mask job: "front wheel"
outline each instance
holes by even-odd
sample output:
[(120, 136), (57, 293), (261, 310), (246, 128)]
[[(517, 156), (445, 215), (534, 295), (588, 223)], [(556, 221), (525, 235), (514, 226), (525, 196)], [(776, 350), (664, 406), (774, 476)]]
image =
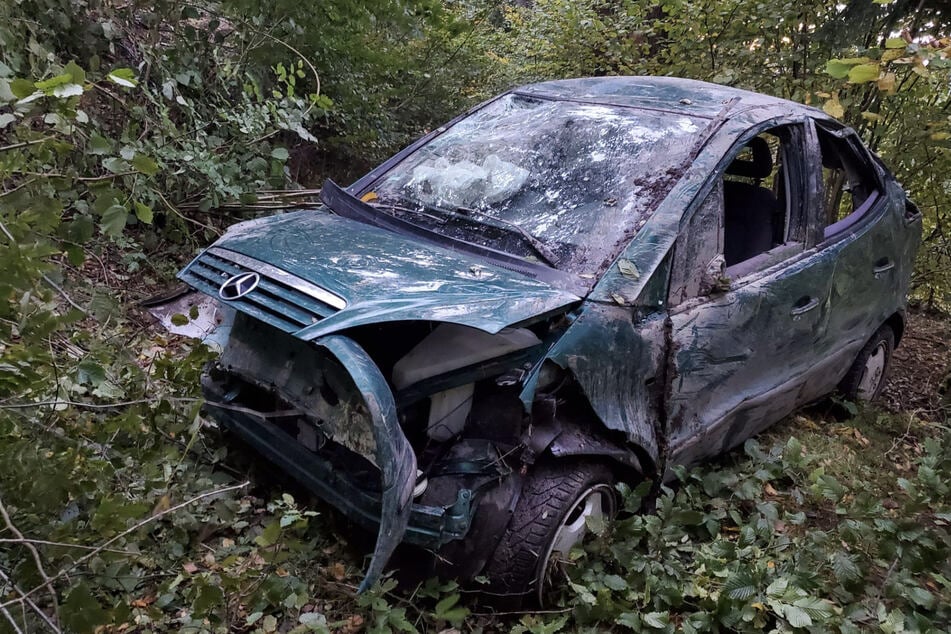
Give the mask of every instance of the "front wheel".
[(547, 595), (565, 579), (565, 563), (571, 548), (581, 543), (588, 532), (588, 521), (611, 520), (617, 512), (617, 495), (613, 485), (615, 480), (612, 471), (605, 465), (591, 462), (555, 462), (538, 465), (525, 482), (511, 521), (485, 571), (496, 593), (515, 599), (533, 597), (539, 605), (544, 604)]
[(861, 350), (853, 364), (839, 386), (839, 390), (842, 395), (851, 400), (867, 402), (876, 398), (882, 390), (892, 354), (895, 344), (894, 334), (890, 326), (883, 326), (872, 337)]

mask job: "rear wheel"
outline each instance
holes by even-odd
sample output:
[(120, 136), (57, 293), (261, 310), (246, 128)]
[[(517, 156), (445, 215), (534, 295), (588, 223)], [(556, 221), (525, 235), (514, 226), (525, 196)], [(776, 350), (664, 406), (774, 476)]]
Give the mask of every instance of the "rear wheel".
[(847, 398), (853, 400), (867, 402), (876, 398), (884, 385), (886, 376), (894, 346), (895, 339), (892, 329), (888, 326), (882, 326), (860, 351), (855, 361), (842, 381), (839, 386), (839, 391)]
[(579, 544), (589, 532), (588, 521), (611, 520), (617, 512), (617, 499), (612, 472), (606, 465), (590, 462), (551, 462), (537, 466), (525, 482), (511, 521), (485, 571), (496, 593), (512, 598), (533, 599), (541, 606), (566, 577), (565, 563), (571, 548)]

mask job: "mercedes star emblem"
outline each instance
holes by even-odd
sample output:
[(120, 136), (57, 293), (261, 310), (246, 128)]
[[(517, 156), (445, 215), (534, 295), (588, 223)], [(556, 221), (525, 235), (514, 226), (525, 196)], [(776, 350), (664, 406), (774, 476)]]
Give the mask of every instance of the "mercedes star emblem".
[(256, 273), (250, 272), (237, 275), (226, 280), (219, 288), (219, 295), (222, 299), (229, 300), (233, 300), (241, 298), (254, 290), (258, 285), (260, 281), (260, 276)]

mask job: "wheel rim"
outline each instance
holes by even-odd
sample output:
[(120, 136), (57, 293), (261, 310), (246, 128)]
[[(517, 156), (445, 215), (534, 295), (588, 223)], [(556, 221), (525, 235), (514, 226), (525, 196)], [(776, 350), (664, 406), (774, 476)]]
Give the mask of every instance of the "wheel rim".
[(537, 585), (537, 598), (540, 605), (544, 604), (545, 594), (565, 576), (564, 565), (572, 548), (582, 542), (588, 532), (587, 519), (611, 519), (615, 513), (615, 501), (613, 488), (606, 484), (597, 484), (589, 488), (579, 496), (560, 524), (548, 549), (539, 563), (540, 574)]
[(861, 378), (858, 385), (857, 393), (857, 397), (861, 400), (867, 401), (873, 399), (877, 394), (882, 383), (887, 357), (887, 347), (885, 342), (880, 342), (873, 350), (866, 361)]

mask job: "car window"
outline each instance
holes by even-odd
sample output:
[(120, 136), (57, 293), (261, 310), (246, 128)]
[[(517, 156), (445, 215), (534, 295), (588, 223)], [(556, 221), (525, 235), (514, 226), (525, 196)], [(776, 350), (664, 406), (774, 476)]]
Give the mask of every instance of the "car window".
[[(536, 98), (512, 93), (467, 116), (411, 154), (376, 181), (362, 196), (380, 207), (416, 213), (406, 218), (440, 233), (517, 255), (533, 256), (521, 234), (527, 234), (544, 244), (558, 268), (582, 274), (597, 274), (640, 229), (679, 178), (707, 122), (698, 118), (626, 107)], [(482, 226), (460, 220), (459, 215), (477, 219)], [(449, 222), (440, 210), (456, 213)]]
[(829, 238), (849, 227), (865, 213), (879, 196), (880, 188), (877, 178), (868, 158), (855, 134), (849, 130), (831, 131), (817, 125), (817, 131), (821, 155), (823, 182), (823, 190), (821, 223), (824, 228), (824, 237)]
[(723, 175), (718, 177), (708, 195), (682, 230), (675, 247), (668, 298), (669, 306), (728, 287), (730, 282), (770, 266), (802, 250), (805, 226), (803, 207), (802, 126), (788, 125), (770, 129), (748, 140), (735, 151)]

